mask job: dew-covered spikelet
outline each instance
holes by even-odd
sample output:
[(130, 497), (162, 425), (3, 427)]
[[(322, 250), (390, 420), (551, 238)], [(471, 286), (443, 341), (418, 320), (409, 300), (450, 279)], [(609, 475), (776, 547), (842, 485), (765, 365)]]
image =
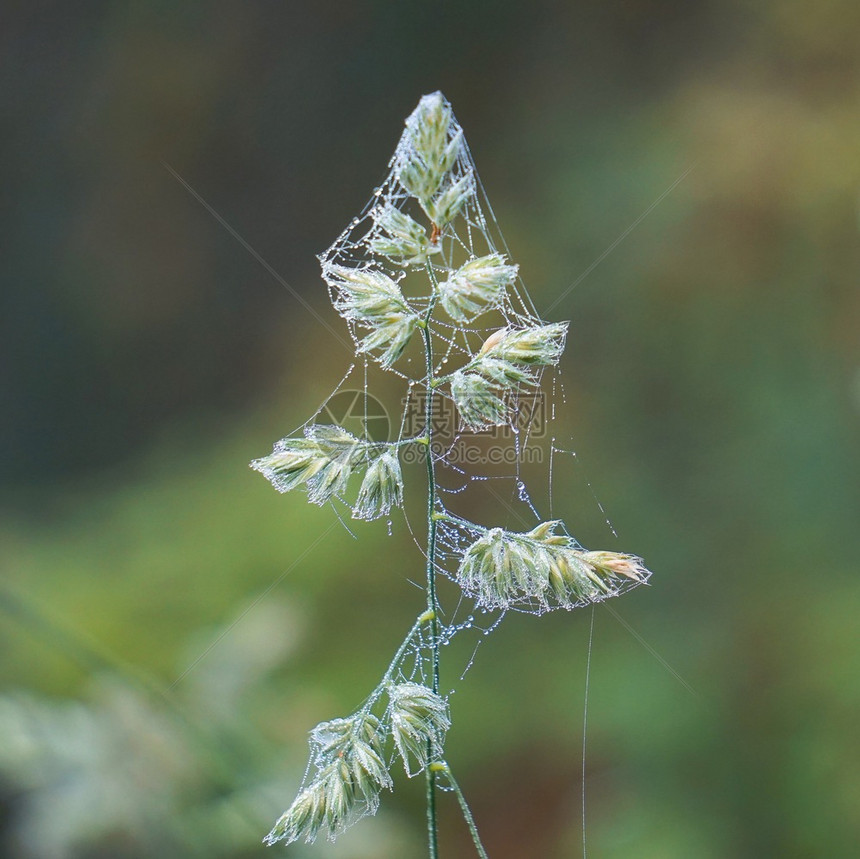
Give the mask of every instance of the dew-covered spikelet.
[(279, 492), (287, 492), (302, 485), (306, 485), (309, 501), (321, 505), (335, 497), (344, 497), (352, 473), (366, 468), (353, 511), (354, 518), (370, 520), (388, 514), (393, 506), (402, 506), (403, 482), (397, 445), (372, 442), (357, 438), (341, 427), (330, 425), (311, 425), (305, 429), (305, 437), (283, 439), (276, 443), (272, 454), (250, 462), (251, 467), (265, 476)]
[(305, 483), (310, 501), (317, 504), (323, 504), (333, 496), (343, 492), (353, 471), (364, 458), (364, 443), (341, 427), (330, 425), (311, 425), (305, 429), (305, 438), (285, 438), (275, 444), (272, 454), (253, 461), (250, 466), (265, 476), (279, 492), (287, 492)]
[(312, 843), (320, 833), (332, 838), (361, 816), (377, 812), (380, 790), (392, 787), (391, 778), (383, 758), (383, 751), (386, 735), (375, 715), (365, 713), (320, 724), (311, 733), (312, 761), (318, 770), (310, 783), (300, 791), (295, 800), (279, 819), (264, 841), (268, 846), (280, 841), (288, 844), (301, 839)]
[(515, 265), (506, 265), (504, 255), (494, 253), (468, 261), (438, 286), (440, 302), (452, 320), (463, 323), (470, 321), (482, 313), (499, 306), (503, 301), (506, 289), (514, 282), (519, 267)]
[(506, 421), (509, 409), (497, 386), (476, 373), (467, 373), (458, 370), (451, 377), (450, 384), (451, 396), (457, 406), (462, 421), (470, 430), (479, 430), (483, 427), (502, 424)]
[(567, 321), (520, 328), (502, 328), (493, 333), (483, 344), (475, 362), (476, 368), (479, 372), (483, 362), (492, 361), (511, 365), (519, 369), (545, 367), (557, 364), (563, 351), (568, 325)]
[(387, 446), (381, 454), (372, 459), (366, 471), (353, 512), (353, 517), (359, 519), (372, 520), (388, 514), (392, 507), (402, 507), (403, 489), (403, 476), (396, 449)]
[(433, 224), (438, 228), (443, 228), (452, 222), (460, 213), (466, 204), (475, 195), (475, 183), (474, 174), (470, 171), (446, 187), (435, 197), (430, 200), (424, 207), (427, 214)]
[(446, 733), (450, 725), (447, 702), (428, 687), (412, 681), (385, 684), (389, 701), (383, 722), (370, 712), (362, 711), (349, 717), (325, 722), (314, 728), (310, 735), (311, 763), (316, 771), (263, 841), (269, 845), (279, 842), (288, 844), (301, 839), (312, 843), (320, 833), (332, 838), (362, 816), (376, 813), (381, 789), (391, 789), (393, 782), (386, 762), (385, 745), (390, 736), (409, 776), (422, 772), (433, 761), (441, 757)]
[[(439, 91), (423, 97), (416, 108), (406, 121), (406, 128), (395, 154), (394, 175), (406, 191), (417, 199), (431, 221), (440, 227), (453, 218), (452, 208), (455, 202), (467, 189), (461, 184), (466, 177), (452, 182), (449, 174), (457, 161), (462, 142), (462, 131), (454, 128), (451, 108)], [(446, 209), (449, 216), (444, 222), (434, 218)], [(468, 173), (470, 190), (474, 192), (474, 180)]]
[(432, 254), (437, 254), (441, 249), (440, 245), (431, 243), (427, 230), (407, 214), (390, 204), (376, 208), (372, 214), (375, 226), (375, 236), (369, 240), (369, 249), (373, 253), (385, 256), (401, 265), (423, 265)]
[(390, 368), (403, 352), (418, 324), (419, 318), (405, 299), (399, 285), (383, 272), (371, 269), (355, 268), (325, 262), (323, 266), (323, 277), (333, 291), (333, 302), (336, 310), (349, 322), (370, 330), (358, 343), (358, 352), (382, 352), (375, 357), (384, 368)]
[(505, 393), (516, 389), (522, 385), (536, 385), (541, 368), (557, 365), (563, 349), (568, 323), (564, 322), (518, 328), (501, 328), (487, 338), (478, 353), (460, 370), (450, 376), (451, 394), (464, 424), (473, 431), (488, 425), (498, 425), (506, 422), (510, 411), (505, 402)]
[[(412, 776), (420, 772), (435, 759), (441, 756), (446, 732), (450, 726), (447, 701), (428, 687), (414, 682), (405, 682), (397, 684), (391, 684), (388, 688), (389, 703), (388, 716), (395, 745), (408, 775)], [(414, 771), (411, 767), (413, 759), (417, 767)]]
[(457, 571), (456, 579), (466, 593), (474, 598), (479, 606), (490, 609), (505, 609), (524, 604), (544, 609), (559, 607), (569, 609), (617, 595), (632, 584), (645, 582), (650, 574), (637, 556), (605, 551), (587, 552), (566, 535), (555, 533), (562, 523), (554, 520), (541, 524), (531, 531), (523, 533), (496, 528), (487, 530), (465, 550)]

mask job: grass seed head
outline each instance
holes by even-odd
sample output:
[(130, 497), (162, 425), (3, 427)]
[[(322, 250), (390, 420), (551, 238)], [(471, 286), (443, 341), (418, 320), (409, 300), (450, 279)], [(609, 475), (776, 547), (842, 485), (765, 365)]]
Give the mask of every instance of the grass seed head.
[(358, 494), (358, 498), (352, 516), (357, 519), (372, 520), (388, 514), (392, 507), (401, 507), (403, 496), (403, 476), (396, 449), (389, 446), (379, 455), (374, 458), (368, 466)]
[(378, 234), (370, 240), (369, 245), (371, 252), (385, 256), (401, 265), (423, 265), (431, 255), (438, 253), (441, 249), (439, 245), (431, 243), (425, 228), (404, 212), (390, 204), (374, 210), (373, 217)]
[(322, 275), (334, 292), (334, 306), (344, 319), (360, 327), (371, 329), (359, 342), (359, 352), (383, 351), (376, 358), (384, 368), (389, 369), (403, 352), (417, 326), (419, 318), (406, 301), (398, 284), (383, 272), (324, 263)]
[(451, 395), (464, 424), (473, 431), (488, 426), (505, 424), (510, 410), (495, 386), (489, 381), (476, 373), (456, 371), (450, 379)]
[(423, 97), (416, 108), (406, 121), (406, 129), (402, 137), (395, 156), (395, 175), (405, 190), (418, 199), (419, 203), (426, 208), (434, 194), (438, 191), (443, 180), (455, 163), (459, 154), (463, 135), (457, 128), (451, 136), (452, 110), (439, 91)]
[(506, 265), (504, 256), (500, 254), (491, 254), (471, 260), (463, 265), (446, 280), (439, 284), (440, 302), (453, 321), (464, 323), (470, 321), (482, 313), (501, 305), (507, 288), (513, 283), (519, 268), (515, 265)]
[[(441, 756), (446, 732), (450, 726), (447, 701), (425, 685), (412, 682), (397, 683), (388, 686), (389, 704), (388, 713), (394, 742), (408, 775), (412, 776), (423, 770), (434, 759)], [(413, 760), (418, 769), (411, 770)]]

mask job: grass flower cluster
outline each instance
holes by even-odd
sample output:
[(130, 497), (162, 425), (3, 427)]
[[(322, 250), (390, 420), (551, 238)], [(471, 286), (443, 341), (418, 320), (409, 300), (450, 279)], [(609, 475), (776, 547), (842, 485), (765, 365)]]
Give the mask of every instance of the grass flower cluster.
[(504, 255), (494, 253), (468, 261), (438, 286), (440, 303), (452, 320), (461, 323), (470, 322), (482, 313), (502, 305), (506, 290), (515, 282), (519, 266), (506, 264)]
[[(472, 815), (443, 752), (450, 721), (448, 701), (440, 689), (441, 612), (436, 585), (439, 574), (449, 576), (479, 609), (502, 612), (527, 604), (540, 610), (571, 609), (618, 595), (650, 576), (638, 557), (614, 552), (584, 550), (558, 520), (544, 521), (526, 533), (476, 525), (447, 512), (439, 497), (436, 467), (446, 461), (434, 443), (434, 402), (445, 396), (456, 406), (461, 428), (475, 430), (510, 422), (513, 404), (522, 391), (538, 388), (544, 370), (557, 366), (564, 348), (569, 323), (542, 321), (523, 300), (518, 288), (518, 268), (492, 241), (479, 197), (475, 170), (459, 126), (441, 92), (424, 96), (409, 118), (393, 158), (391, 173), (362, 218), (357, 218), (319, 260), (333, 304), (348, 326), (358, 352), (423, 389), (423, 430), (393, 442), (377, 442), (333, 425), (307, 424), (302, 436), (281, 439), (270, 454), (251, 463), (280, 493), (302, 488), (314, 504), (348, 505), (355, 519), (372, 520), (388, 516), (405, 501), (400, 455), (403, 445), (420, 445), (425, 457), (427, 504), (425, 604), (376, 688), (354, 714), (319, 724), (310, 734), (311, 761), (301, 791), (264, 840), (269, 844), (334, 836), (362, 816), (377, 811), (382, 791), (393, 788), (392, 764), (399, 759), (409, 777), (425, 774), (429, 859), (438, 858), (436, 802), (438, 786), (446, 786), (456, 794), (479, 857), (486, 857)], [(447, 570), (439, 552), (440, 527), (462, 534), (457, 561)], [(416, 338), (424, 348), (423, 375), (409, 369), (403, 353)], [(426, 275), (424, 295), (404, 294), (403, 278)], [(450, 354), (459, 364), (450, 373), (439, 372)], [(438, 364), (433, 354), (436, 344), (445, 346), (447, 356)], [(480, 236), (485, 246), (478, 250), (474, 237)], [(476, 331), (483, 330), (482, 342), (474, 342)], [(473, 327), (480, 317), (484, 328)]]
[(479, 351), (465, 366), (446, 377), (437, 380), (437, 384), (447, 381), (450, 385), (451, 394), (463, 422), (471, 431), (506, 423), (510, 410), (510, 395), (519, 391), (522, 386), (533, 386), (538, 383), (540, 369), (557, 365), (563, 350), (568, 323), (544, 324), (517, 329), (503, 328), (496, 331), (486, 339)]
[[(488, 529), (465, 550), (457, 571), (457, 579), (464, 591), (475, 599), (477, 605), (491, 609), (506, 609), (521, 601), (533, 601), (544, 609), (559, 607), (570, 609), (617, 594), (625, 579), (634, 582), (642, 581), (647, 572), (640, 559), (634, 556), (606, 551), (592, 552), (584, 550), (568, 535), (554, 533), (563, 524), (558, 520), (542, 523), (527, 533), (510, 532), (500, 528)], [(468, 522), (470, 530), (477, 527)]]
[(347, 320), (370, 330), (359, 343), (359, 352), (372, 352), (382, 349), (382, 354), (377, 357), (383, 367), (388, 368), (399, 358), (419, 323), (419, 317), (408, 305), (397, 283), (382, 272), (368, 269), (355, 269), (338, 265), (323, 266), (323, 276), (329, 285), (336, 290), (335, 309)]
[(319, 506), (344, 494), (353, 472), (365, 468), (364, 476), (353, 511), (354, 518), (369, 520), (388, 514), (393, 506), (401, 506), (403, 494), (403, 479), (399, 461), (393, 445), (370, 442), (356, 438), (341, 427), (326, 425), (314, 425), (305, 429), (305, 438), (286, 438), (276, 443), (273, 453), (252, 462), (251, 467), (263, 474), (280, 493), (305, 485), (309, 500)]
[(313, 842), (320, 833), (332, 838), (354, 821), (377, 810), (380, 792), (393, 786), (386, 746), (391, 740), (408, 774), (415, 774), (409, 769), (412, 761), (420, 773), (441, 751), (449, 724), (447, 702), (424, 685), (411, 683), (386, 683), (383, 689), (389, 700), (382, 720), (369, 711), (377, 696), (368, 707), (354, 715), (321, 723), (310, 734), (311, 760), (316, 772), (265, 838), (267, 844), (303, 840)]

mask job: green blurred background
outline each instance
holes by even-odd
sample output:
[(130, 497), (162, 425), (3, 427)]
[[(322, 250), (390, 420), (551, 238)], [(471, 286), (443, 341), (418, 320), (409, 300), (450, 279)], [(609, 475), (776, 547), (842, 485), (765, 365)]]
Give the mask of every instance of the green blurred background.
[[(334, 328), (343, 325), (329, 305), (315, 261), (382, 180), (404, 119), (423, 93), (442, 88), (456, 109), (504, 233), (538, 307), (573, 323), (562, 371), (568, 399), (554, 433), (578, 454), (557, 464), (554, 507), (585, 545), (641, 553), (654, 573), (652, 586), (596, 609), (588, 721), (588, 855), (605, 858), (854, 857), (860, 844), (860, 516), (860, 319), (858, 207), (860, 187), (860, 6), (855, 1), (498, 3), (9, 2), (2, 16), (3, 289), (2, 294), (2, 591), (0, 595), (0, 853), (11, 858), (269, 856), (258, 842), (293, 796), (307, 758), (306, 733), (318, 721), (350, 712), (373, 686), (420, 606), (420, 558), (403, 527), (360, 526), (355, 542), (328, 511), (276, 493), (246, 465), (308, 417), (341, 378), (351, 356), (167, 168), (171, 168)], [(476, 641), (465, 635), (445, 654), (454, 721), (447, 748), (493, 857), (580, 857), (582, 709), (590, 611), (507, 617), (458, 682)], [(422, 784), (401, 779), (375, 819), (362, 821), (337, 843), (290, 847), (291, 857), (422, 857)], [(473, 856), (452, 798), (443, 797), (443, 857)]]

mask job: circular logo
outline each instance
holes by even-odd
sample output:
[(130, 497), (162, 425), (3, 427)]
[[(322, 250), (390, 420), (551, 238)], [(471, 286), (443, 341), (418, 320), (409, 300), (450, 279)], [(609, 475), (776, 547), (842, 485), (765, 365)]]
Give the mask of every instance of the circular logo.
[(319, 423), (329, 423), (341, 426), (356, 437), (370, 439), (376, 442), (386, 442), (390, 440), (390, 421), (384, 405), (377, 399), (365, 391), (348, 389), (339, 391), (330, 398), (320, 412), (317, 421)]

